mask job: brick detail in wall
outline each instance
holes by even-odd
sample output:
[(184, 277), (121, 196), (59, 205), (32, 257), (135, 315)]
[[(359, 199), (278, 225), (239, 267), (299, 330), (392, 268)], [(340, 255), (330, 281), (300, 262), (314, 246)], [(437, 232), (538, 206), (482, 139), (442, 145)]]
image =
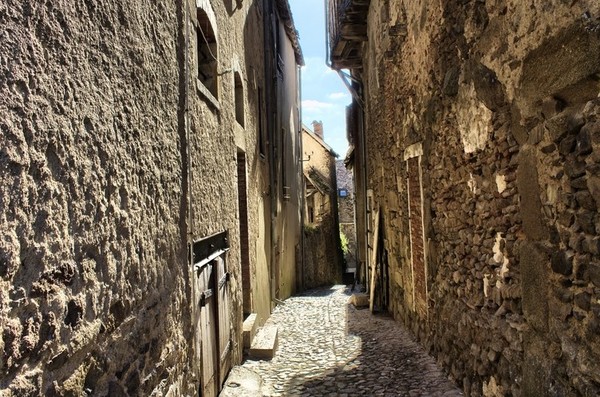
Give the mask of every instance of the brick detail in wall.
[(407, 160), (408, 172), (408, 187), (410, 218), (411, 246), (412, 258), (413, 284), (416, 309), (421, 312), (427, 313), (427, 296), (423, 229), (421, 184), (419, 172), (419, 157), (414, 157)]
[(246, 159), (245, 153), (238, 153), (237, 157), (238, 193), (239, 211), (240, 239), (242, 279), (243, 299), (243, 309), (246, 314), (251, 313), (252, 309), (251, 300), (250, 269), (249, 250), (248, 213), (247, 196)]

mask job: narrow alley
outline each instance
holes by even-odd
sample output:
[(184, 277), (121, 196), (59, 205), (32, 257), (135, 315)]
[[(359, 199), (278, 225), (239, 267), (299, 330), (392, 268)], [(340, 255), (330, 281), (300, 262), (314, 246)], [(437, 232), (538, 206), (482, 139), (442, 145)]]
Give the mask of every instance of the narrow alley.
[[(198, 0), (148, 1), (126, 0), (42, 1), (2, 0), (0, 12), (0, 397), (194, 397), (359, 396), (600, 397), (600, 0)], [(352, 305), (351, 283), (364, 285), (363, 309)], [(235, 377), (241, 374), (252, 380), (252, 394)]]
[[(368, 309), (358, 309), (349, 303), (351, 292), (348, 287), (339, 285), (331, 288), (314, 289), (290, 298), (276, 307), (269, 321), (279, 327), (279, 346), (272, 361), (258, 360), (246, 360), (241, 366), (259, 375), (264, 383), (260, 395), (274, 396), (462, 396), (461, 392), (454, 386), (438, 368), (434, 361), (401, 325), (386, 315), (371, 314)], [(223, 395), (247, 395), (247, 391), (237, 394), (226, 383)]]

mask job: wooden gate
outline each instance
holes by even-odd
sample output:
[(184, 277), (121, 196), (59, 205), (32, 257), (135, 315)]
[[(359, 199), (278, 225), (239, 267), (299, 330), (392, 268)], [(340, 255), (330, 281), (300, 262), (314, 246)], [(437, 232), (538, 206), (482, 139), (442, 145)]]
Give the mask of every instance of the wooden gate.
[(230, 274), (227, 270), (227, 254), (229, 247), (227, 231), (195, 242), (193, 248), (193, 260), (197, 278), (196, 282), (198, 301), (199, 315), (197, 316), (195, 337), (200, 350), (201, 364), (201, 383), (199, 395), (203, 397), (212, 397), (217, 396), (231, 367), (231, 353), (230, 300), (229, 282)]

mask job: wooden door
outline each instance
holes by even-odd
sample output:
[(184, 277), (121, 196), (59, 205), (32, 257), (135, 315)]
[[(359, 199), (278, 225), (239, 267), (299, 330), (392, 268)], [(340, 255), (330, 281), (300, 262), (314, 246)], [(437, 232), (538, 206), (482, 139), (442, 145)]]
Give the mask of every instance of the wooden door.
[(199, 393), (201, 397), (214, 397), (218, 395), (231, 367), (231, 352), (230, 289), (229, 284), (230, 274), (227, 270), (227, 254), (229, 249), (227, 232), (219, 234), (194, 242), (193, 253), (194, 267), (196, 271), (196, 285), (198, 293), (198, 301), (199, 313), (196, 324), (196, 344), (199, 348), (201, 361), (201, 383)]
[(226, 270), (226, 259), (224, 256), (215, 259), (217, 287), (217, 306), (218, 316), (217, 320), (218, 336), (218, 350), (219, 388), (222, 386), (231, 367), (231, 349), (232, 343), (231, 339), (230, 312), (229, 274)]
[(216, 333), (215, 303), (214, 272), (214, 264), (210, 262), (200, 268), (198, 276), (198, 282), (200, 293), (200, 309), (199, 334), (201, 346), (202, 371), (201, 382), (201, 397), (213, 397), (218, 394), (219, 386), (218, 384), (219, 380), (216, 371), (217, 358)]

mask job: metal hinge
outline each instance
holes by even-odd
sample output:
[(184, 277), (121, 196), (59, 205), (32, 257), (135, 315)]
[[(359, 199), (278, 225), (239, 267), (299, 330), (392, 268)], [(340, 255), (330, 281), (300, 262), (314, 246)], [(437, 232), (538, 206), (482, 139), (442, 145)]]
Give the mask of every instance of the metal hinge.
[(206, 306), (206, 300), (210, 298), (213, 294), (213, 292), (212, 288), (201, 293), (200, 298), (199, 306), (202, 307)]
[(221, 289), (225, 283), (227, 283), (230, 279), (230, 273), (228, 272), (227, 271), (219, 281), (218, 284), (218, 288)]
[(231, 345), (232, 343), (230, 338), (228, 342), (228, 343), (225, 348), (222, 354), (221, 353), (220, 361), (222, 362), (226, 359), (230, 349), (231, 349)]

